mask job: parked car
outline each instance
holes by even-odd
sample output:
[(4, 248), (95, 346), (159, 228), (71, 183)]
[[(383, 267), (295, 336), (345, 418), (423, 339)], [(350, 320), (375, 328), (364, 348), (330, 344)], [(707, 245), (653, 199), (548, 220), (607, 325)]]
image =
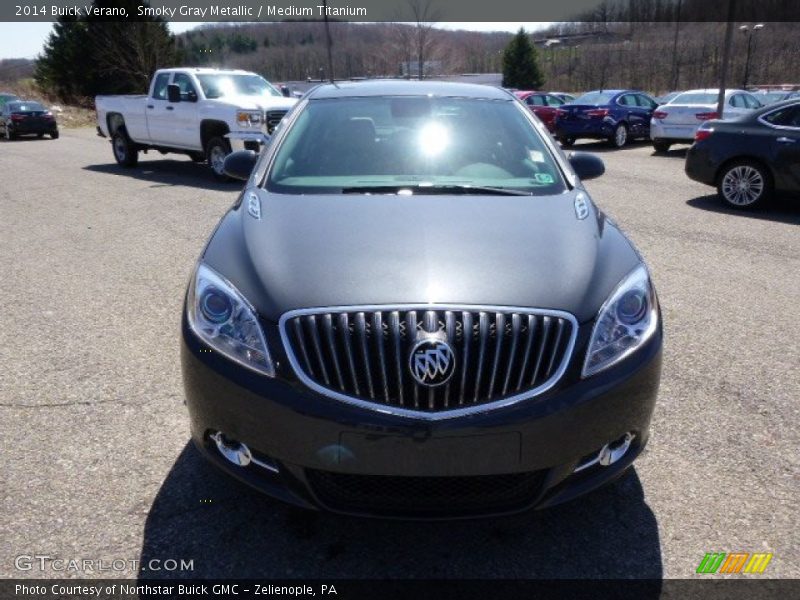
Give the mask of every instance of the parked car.
[(0, 111), (0, 131), (6, 140), (10, 141), (26, 135), (35, 135), (40, 138), (48, 135), (53, 139), (58, 139), (59, 133), (56, 118), (49, 110), (40, 103), (32, 101), (15, 100), (6, 103)]
[(555, 129), (555, 120), (557, 107), (562, 106), (565, 102), (555, 95), (543, 92), (531, 91), (517, 91), (513, 93), (545, 124), (549, 131), (553, 132)]
[(663, 105), (669, 102), (678, 95), (682, 93), (681, 91), (673, 91), (665, 94), (661, 96), (655, 97), (654, 98), (658, 105)]
[(19, 100), (18, 96), (9, 92), (0, 92), (0, 109), (2, 109), (6, 103), (15, 100)]
[(791, 192), (800, 191), (800, 100), (794, 99), (765, 107), (733, 120), (714, 120), (705, 122), (696, 133), (694, 142), (687, 154), (685, 169), (690, 178), (708, 185), (716, 186), (720, 197), (727, 205), (736, 208), (752, 208), (764, 204), (774, 191)]
[(657, 105), (655, 101), (645, 93), (633, 90), (598, 90), (588, 92), (559, 108), (555, 123), (557, 139), (565, 146), (570, 146), (579, 138), (606, 139), (614, 147), (620, 148), (633, 139), (650, 138), (650, 118)]
[(216, 178), (226, 179), (222, 169), (224, 159), (233, 149), (248, 148), (258, 151), (265, 135), (269, 135), (297, 100), (285, 97), (266, 80), (257, 74), (244, 71), (201, 68), (163, 69), (154, 72), (148, 96), (96, 96), (98, 134), (111, 138), (114, 157), (121, 166), (130, 167), (137, 165), (139, 152), (154, 149), (164, 153), (174, 152), (188, 154), (196, 163), (206, 160)]
[[(692, 143), (696, 131), (705, 120), (718, 119), (717, 106), (719, 89), (700, 89), (683, 92), (664, 105), (660, 106), (654, 111), (650, 125), (650, 133), (654, 148), (658, 152), (666, 152), (674, 143)], [(742, 90), (732, 89), (726, 91), (723, 118), (735, 118), (763, 106), (753, 94)]]
[(619, 477), (644, 448), (659, 383), (662, 341), (660, 310), (648, 270), (630, 241), (592, 202), (580, 179), (601, 175), (604, 165), (595, 155), (576, 152), (567, 157), (539, 121), (504, 89), (458, 82), (372, 81), (321, 85), (310, 91), (259, 158), (249, 150), (231, 154), (224, 163), (228, 174), (248, 181), (239, 201), (225, 214), (203, 250), (188, 288), (182, 323), (182, 371), (194, 442), (205, 456), (233, 476), (262, 491), (300, 506), (360, 515), (438, 518), (508, 513), (561, 503)]
[(755, 98), (764, 106), (792, 98), (797, 92), (781, 90), (758, 90), (752, 92)]
[(575, 96), (571, 94), (560, 92), (550, 92), (548, 93), (559, 98), (565, 102), (565, 103), (574, 101), (575, 100)]

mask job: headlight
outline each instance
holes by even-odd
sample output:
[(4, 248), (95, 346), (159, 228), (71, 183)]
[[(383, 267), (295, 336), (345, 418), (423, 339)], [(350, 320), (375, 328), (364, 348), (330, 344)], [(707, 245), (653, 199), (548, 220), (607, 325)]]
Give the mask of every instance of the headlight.
[(262, 120), (262, 115), (260, 111), (237, 111), (236, 118), (237, 124), (242, 127), (260, 127)]
[(274, 367), (268, 351), (264, 334), (258, 322), (254, 309), (233, 285), (206, 265), (200, 263), (190, 285), (187, 300), (187, 313), (188, 321), (192, 329), (201, 339), (215, 350), (244, 366), (271, 377), (275, 375)]
[(605, 369), (626, 357), (647, 341), (658, 328), (658, 309), (657, 300), (645, 266), (639, 266), (623, 279), (599, 311), (590, 341), (583, 369), (582, 376), (587, 377)]

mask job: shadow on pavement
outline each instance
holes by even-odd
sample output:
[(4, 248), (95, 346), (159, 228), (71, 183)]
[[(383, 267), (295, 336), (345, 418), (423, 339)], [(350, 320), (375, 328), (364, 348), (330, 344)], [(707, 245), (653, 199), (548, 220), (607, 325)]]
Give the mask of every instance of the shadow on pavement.
[[(663, 578), (657, 520), (644, 500), (642, 487), (634, 469), (617, 482), (574, 502), (548, 510), (520, 516), (481, 520), (445, 522), (409, 522), (351, 518), (297, 510), (261, 495), (216, 470), (190, 443), (183, 449), (157, 495), (145, 523), (139, 577), (142, 582), (162, 576), (177, 578), (556, 578)], [(171, 573), (147, 571), (151, 559), (194, 560), (194, 570)]]
[(800, 199), (796, 196), (776, 196), (763, 207), (752, 210), (739, 210), (727, 207), (716, 194), (710, 194), (691, 199), (686, 202), (689, 206), (703, 210), (732, 215), (732, 216), (766, 220), (796, 225), (800, 224)]
[(161, 159), (157, 160), (142, 160), (136, 167), (125, 168), (113, 163), (97, 165), (88, 165), (82, 168), (89, 171), (122, 177), (130, 177), (152, 183), (151, 187), (162, 187), (183, 186), (200, 188), (219, 191), (238, 191), (242, 186), (243, 182), (220, 182), (214, 179), (208, 166), (204, 163), (195, 163), (188, 160)]

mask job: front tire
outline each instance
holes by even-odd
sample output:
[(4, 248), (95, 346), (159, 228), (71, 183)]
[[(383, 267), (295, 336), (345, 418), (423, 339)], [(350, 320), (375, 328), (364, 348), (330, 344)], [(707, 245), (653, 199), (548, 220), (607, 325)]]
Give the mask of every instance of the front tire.
[(227, 139), (220, 137), (214, 137), (209, 140), (206, 146), (206, 159), (213, 175), (217, 180), (223, 182), (231, 180), (224, 172), (223, 168), (225, 157), (231, 153), (231, 146)]
[(134, 143), (127, 135), (124, 130), (119, 129), (112, 135), (112, 149), (116, 160), (119, 165), (128, 168), (138, 165), (139, 152)]
[(668, 152), (671, 145), (668, 141), (662, 140), (654, 140), (653, 145), (655, 152), (660, 153), (664, 153)]
[(623, 123), (619, 123), (616, 127), (609, 141), (610, 145), (615, 148), (622, 148), (627, 144), (628, 140), (628, 131), (627, 126)]
[(558, 140), (562, 146), (566, 147), (570, 147), (574, 145), (575, 141), (576, 141), (574, 137), (565, 137), (561, 136), (563, 137), (558, 137)]
[(764, 204), (770, 197), (772, 193), (772, 183), (771, 176), (765, 167), (756, 162), (747, 160), (739, 160), (726, 165), (719, 174), (717, 188), (720, 198), (730, 207), (741, 210), (753, 209)]
[(7, 125), (5, 127), (5, 137), (6, 141), (12, 141), (17, 139), (17, 135), (16, 134), (12, 132), (11, 128)]
[(59, 133), (58, 131), (55, 131), (50, 134), (51, 139), (56, 140), (54, 139), (58, 139), (60, 134)]

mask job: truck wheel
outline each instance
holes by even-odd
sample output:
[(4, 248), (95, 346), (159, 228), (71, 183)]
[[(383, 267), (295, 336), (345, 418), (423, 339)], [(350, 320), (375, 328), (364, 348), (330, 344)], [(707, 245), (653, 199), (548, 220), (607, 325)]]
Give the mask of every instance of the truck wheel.
[(120, 166), (127, 167), (135, 167), (138, 163), (139, 153), (134, 143), (129, 138), (124, 130), (119, 129), (112, 135), (112, 147), (115, 159)]
[(209, 140), (206, 146), (206, 159), (214, 177), (220, 181), (229, 181), (230, 179), (224, 172), (223, 167), (226, 156), (231, 153), (231, 147), (229, 142), (225, 138), (219, 137), (214, 137)]

